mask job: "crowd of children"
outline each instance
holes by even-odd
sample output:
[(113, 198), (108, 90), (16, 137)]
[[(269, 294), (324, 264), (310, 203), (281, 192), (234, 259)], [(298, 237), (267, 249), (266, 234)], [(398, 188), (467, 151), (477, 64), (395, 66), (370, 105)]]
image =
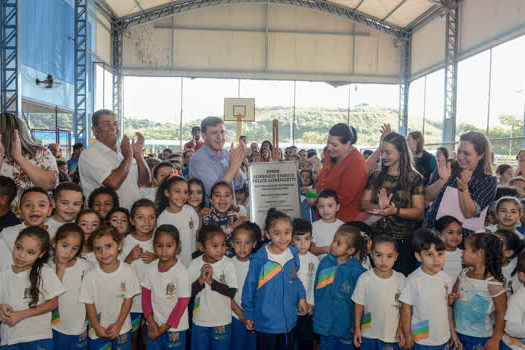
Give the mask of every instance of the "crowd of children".
[[(51, 195), (39, 187), (27, 188), (20, 198), (17, 217), (8, 210), (17, 190), (12, 180), (0, 176), (0, 211), (5, 212), (0, 221), (0, 350), (59, 349), (161, 349), (230, 350), (281, 349), (287, 350), (336, 349), (392, 350), (403, 348), (420, 350), (457, 349), (525, 349), (525, 259), (521, 202), (514, 196), (500, 196), (491, 209), (486, 233), (474, 233), (464, 238), (461, 221), (451, 215), (436, 220), (435, 229), (422, 228), (413, 233), (411, 239), (418, 268), (407, 276), (392, 269), (398, 258), (398, 242), (390, 235), (376, 234), (363, 222), (343, 222), (335, 217), (340, 207), (335, 190), (325, 189), (318, 194), (316, 210), (320, 219), (312, 222), (270, 208), (262, 228), (250, 221), (244, 204), (248, 195), (245, 189), (234, 191), (229, 183), (220, 181), (213, 186), (207, 208), (202, 181), (195, 179), (187, 180), (175, 173), (169, 164), (160, 163), (154, 172), (153, 186), (129, 209), (119, 207), (119, 199), (114, 190), (103, 187), (94, 190), (86, 201), (79, 185), (67, 182), (58, 185)], [(302, 172), (305, 187), (312, 180)]]

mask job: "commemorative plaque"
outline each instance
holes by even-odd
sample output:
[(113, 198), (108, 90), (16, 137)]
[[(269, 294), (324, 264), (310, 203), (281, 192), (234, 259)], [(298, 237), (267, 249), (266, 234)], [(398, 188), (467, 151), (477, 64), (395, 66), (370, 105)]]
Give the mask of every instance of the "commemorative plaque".
[(251, 207), (250, 214), (250, 219), (264, 229), (264, 223), (268, 209), (275, 208), (289, 215), (292, 219), (301, 217), (301, 210), (298, 167), (297, 161), (285, 161), (283, 162), (262, 162), (250, 163), (249, 168), (250, 180), (249, 184), (250, 202)]

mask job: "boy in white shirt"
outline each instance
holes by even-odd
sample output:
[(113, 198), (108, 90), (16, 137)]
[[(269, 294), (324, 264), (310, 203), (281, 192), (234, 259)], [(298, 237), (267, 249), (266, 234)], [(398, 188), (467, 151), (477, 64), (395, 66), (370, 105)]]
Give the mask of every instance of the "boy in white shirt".
[(318, 256), (320, 261), (328, 253), (330, 252), (330, 246), (333, 240), (336, 231), (344, 222), (336, 218), (336, 215), (340, 207), (337, 194), (333, 189), (324, 189), (319, 193), (318, 198), (317, 206), (321, 219), (316, 221), (312, 225), (312, 235), (313, 237), (311, 249), (310, 249), (313, 254)]
[(52, 208), (53, 206), (53, 215), (44, 223), (48, 226), (47, 230), (52, 241), (59, 227), (66, 223), (74, 223), (84, 204), (84, 198), (81, 186), (77, 184), (69, 182), (64, 182), (57, 186), (53, 193)]
[(401, 317), (405, 340), (405, 348), (414, 348), (414, 350), (430, 350), (447, 349), (449, 345), (460, 349), (461, 344), (455, 330), (452, 309), (448, 304), (448, 299), (453, 287), (453, 282), (450, 276), (442, 271), (445, 260), (445, 244), (442, 236), (432, 229), (422, 229), (415, 232), (413, 240), (413, 245), (416, 258), (422, 265), (407, 277), (406, 282), (399, 299), (402, 303)]
[(298, 349), (307, 350), (313, 349), (313, 323), (312, 318), (314, 303), (314, 286), (317, 269), (319, 265), (319, 260), (316, 256), (309, 252), (312, 242), (312, 224), (305, 219), (299, 218), (293, 220), (292, 242), (293, 246), (298, 250), (300, 265), (298, 275), (305, 289), (306, 295), (306, 300), (308, 307), (308, 312), (305, 316), (298, 315), (297, 324), (295, 329), (296, 333), (296, 341)]

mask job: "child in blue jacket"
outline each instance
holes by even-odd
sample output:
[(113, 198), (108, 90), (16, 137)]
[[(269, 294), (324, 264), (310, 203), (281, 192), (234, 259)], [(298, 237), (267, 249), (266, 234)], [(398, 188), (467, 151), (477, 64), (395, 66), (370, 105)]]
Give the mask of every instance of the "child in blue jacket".
[(292, 237), (292, 221), (288, 215), (271, 208), (268, 212), (265, 222), (265, 235), (271, 242), (260, 248), (256, 253), (251, 255), (249, 270), (244, 284), (242, 296), (242, 304), (247, 329), (257, 331), (257, 349), (292, 350), (294, 346), (294, 330), (297, 320), (297, 314), (303, 315), (307, 314), (307, 307), (305, 290), (297, 274), (300, 264), (297, 250), (293, 247), (289, 247)]
[(343, 224), (336, 232), (330, 248), (330, 253), (322, 259), (317, 271), (314, 295), (315, 303), (313, 317), (313, 324), (314, 332), (320, 335), (319, 350), (333, 350), (354, 349), (352, 329), (354, 325), (354, 304), (351, 298), (359, 277), (365, 271), (360, 262), (355, 256), (366, 257), (366, 234), (362, 233), (354, 226)]

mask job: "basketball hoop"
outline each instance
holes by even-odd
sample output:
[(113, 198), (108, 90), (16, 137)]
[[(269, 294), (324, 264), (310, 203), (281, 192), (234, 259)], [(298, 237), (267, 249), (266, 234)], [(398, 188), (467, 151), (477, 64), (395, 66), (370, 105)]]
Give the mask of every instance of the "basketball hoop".
[(244, 115), (234, 115), (234, 118), (238, 121), (243, 121), (245, 117)]

